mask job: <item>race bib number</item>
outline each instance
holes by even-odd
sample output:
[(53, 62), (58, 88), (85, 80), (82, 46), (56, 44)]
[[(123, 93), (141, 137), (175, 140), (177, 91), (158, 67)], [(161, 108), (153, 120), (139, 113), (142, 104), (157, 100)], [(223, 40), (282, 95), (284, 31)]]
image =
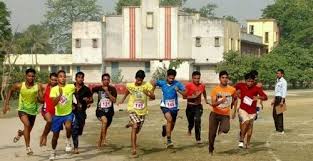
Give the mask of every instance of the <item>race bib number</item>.
[(250, 98), (246, 96), (245, 96), (243, 100), (243, 101), (246, 105), (251, 106), (253, 102), (254, 101)]
[(167, 108), (172, 108), (176, 107), (176, 103), (175, 99), (170, 99), (172, 100), (165, 100), (165, 104)]
[(62, 95), (60, 98), (59, 102), (61, 105), (65, 105), (67, 102), (68, 101), (66, 97)]
[(141, 110), (142, 109), (146, 106), (145, 105), (143, 101), (135, 101), (134, 104), (134, 108), (137, 109)]
[(104, 98), (102, 99), (101, 99), (99, 103), (101, 108), (108, 108), (112, 106), (112, 101), (110, 99)]
[[(232, 97), (226, 97), (226, 101), (223, 103), (217, 106), (220, 108), (229, 108), (231, 105), (232, 101)], [(223, 100), (223, 98), (218, 98), (217, 101), (219, 101)]]

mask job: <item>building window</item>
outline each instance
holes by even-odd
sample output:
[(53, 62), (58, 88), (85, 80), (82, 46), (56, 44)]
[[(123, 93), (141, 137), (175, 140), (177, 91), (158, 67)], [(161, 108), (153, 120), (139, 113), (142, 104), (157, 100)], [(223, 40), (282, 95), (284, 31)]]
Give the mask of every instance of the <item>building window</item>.
[(268, 43), (269, 41), (269, 32), (265, 32), (265, 43)]
[(234, 41), (232, 37), (230, 40), (230, 50), (233, 50), (234, 48)]
[(61, 66), (61, 70), (63, 70), (67, 73), (70, 73), (70, 66)]
[(77, 48), (81, 48), (81, 39), (75, 39), (75, 47)]
[(220, 37), (215, 37), (215, 42), (214, 40), (215, 44), (215, 47), (220, 47)]
[(249, 33), (253, 35), (254, 33), (254, 25), (250, 25), (249, 28)]
[(80, 72), (81, 71), (81, 67), (79, 66), (77, 66), (76, 69), (77, 72)]
[(145, 71), (146, 73), (150, 73), (150, 69), (151, 67), (150, 62), (145, 62)]
[(201, 37), (196, 37), (196, 42), (195, 46), (197, 47), (201, 47)]
[(200, 66), (194, 66), (194, 71), (199, 71), (200, 73)]
[(240, 51), (240, 47), (241, 43), (239, 39), (237, 42), (237, 51)]
[(94, 48), (98, 48), (98, 39), (92, 39), (92, 47)]
[(111, 67), (112, 68), (111, 71), (111, 75), (117, 74), (119, 71), (119, 63), (117, 62), (112, 62)]
[(49, 70), (48, 66), (40, 66), (40, 72), (49, 72)]
[(58, 66), (51, 66), (51, 72), (56, 72), (54, 73), (58, 72)]
[(153, 16), (153, 12), (147, 12), (146, 19), (146, 25), (147, 29), (153, 29), (153, 25), (154, 21)]

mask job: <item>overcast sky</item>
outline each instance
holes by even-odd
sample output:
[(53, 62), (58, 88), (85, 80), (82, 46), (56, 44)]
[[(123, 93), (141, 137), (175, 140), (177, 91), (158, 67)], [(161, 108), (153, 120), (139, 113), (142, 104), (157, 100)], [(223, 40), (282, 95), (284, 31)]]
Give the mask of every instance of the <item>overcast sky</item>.
[[(209, 2), (214, 3), (218, 5), (216, 12), (217, 16), (221, 17), (225, 15), (231, 15), (238, 19), (242, 23), (244, 23), (246, 19), (260, 18), (262, 11), (260, 11), (268, 5), (274, 3), (274, 0), (187, 0), (186, 7), (199, 8)], [(16, 29), (19, 31), (24, 30), (28, 26), (32, 24), (37, 24), (44, 20), (44, 15), (46, 11), (46, 7), (45, 6), (46, 0), (3, 0), (7, 5), (7, 6), (11, 12), (11, 21), (14, 30)], [(102, 6), (105, 12), (109, 12), (114, 10), (114, 7), (117, 0), (98, 0), (98, 3)]]

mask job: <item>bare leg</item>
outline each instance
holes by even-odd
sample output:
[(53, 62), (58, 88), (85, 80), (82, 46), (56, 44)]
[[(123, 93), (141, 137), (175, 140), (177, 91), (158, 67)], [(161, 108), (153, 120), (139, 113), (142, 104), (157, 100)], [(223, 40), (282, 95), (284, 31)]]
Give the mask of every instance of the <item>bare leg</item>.
[(47, 137), (51, 129), (52, 121), (52, 117), (50, 113), (46, 113), (44, 117), (45, 121), (46, 119), (46, 124), (43, 132), (40, 138), (40, 146), (46, 146), (47, 141)]

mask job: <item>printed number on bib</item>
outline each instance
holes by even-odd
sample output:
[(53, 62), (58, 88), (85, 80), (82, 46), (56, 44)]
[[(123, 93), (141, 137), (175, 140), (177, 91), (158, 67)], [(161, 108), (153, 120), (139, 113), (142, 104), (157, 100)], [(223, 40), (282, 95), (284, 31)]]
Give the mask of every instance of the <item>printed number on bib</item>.
[[(232, 97), (226, 97), (226, 101), (223, 103), (217, 106), (220, 108), (229, 108), (231, 105), (232, 101)], [(219, 101), (223, 100), (223, 98), (218, 98), (217, 101)]]
[(144, 102), (142, 101), (135, 101), (134, 103), (134, 107), (135, 109), (139, 109), (139, 110), (144, 108), (145, 106)]
[(65, 105), (67, 102), (68, 101), (66, 97), (62, 95), (60, 98), (59, 102), (61, 105)]
[(251, 106), (253, 102), (254, 101), (250, 98), (246, 96), (245, 96), (243, 100), (243, 102), (247, 105)]
[(166, 99), (165, 104), (167, 108), (172, 108), (176, 107), (176, 103), (175, 99), (170, 99), (172, 100), (167, 100)]
[(108, 108), (112, 106), (112, 101), (110, 99), (104, 98), (100, 100), (100, 107), (103, 108)]

